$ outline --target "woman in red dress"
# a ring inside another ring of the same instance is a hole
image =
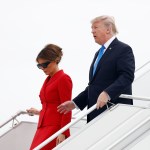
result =
[[[41,111],[38,110],[34,108],[27,109],[27,112],[33,114],[38,114],[39,116],[38,126],[30,148],[30,150],[32,150],[37,146],[44,141],[71,121],[71,113],[64,114],[60,114],[57,110],[57,106],[58,106],[62,103],[68,100],[71,100],[72,92],[72,81],[70,77],[61,70],[59,69],[58,65],[60,61],[63,54],[62,53],[62,49],[58,46],[53,44],[49,44],[41,50],[36,59],[37,63],[37,67],[42,70],[47,75],[48,75],[41,89],[39,96],[41,101],[42,107]],[[70,136],[70,131],[69,129],[67,130],[61,134],[55,139],[41,149],[42,150],[49,150],[53,149],[56,145],[60,143]]]

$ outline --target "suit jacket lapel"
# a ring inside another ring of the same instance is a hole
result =
[[[116,45],[118,41],[118,40],[116,37],[106,50],[99,62],[97,66],[97,68],[93,77],[93,67],[96,57],[97,59],[98,51],[96,53],[90,68],[89,77],[89,83],[92,82],[92,81],[96,75],[98,71],[100,68],[100,67],[104,61],[105,61],[107,57],[109,57],[110,52],[113,50],[115,44]]]

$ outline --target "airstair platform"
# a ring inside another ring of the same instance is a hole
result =
[[[29,147],[33,138],[35,130],[36,130],[37,124],[35,123],[23,121],[19,123],[5,133],[0,136],[0,149],[3,150],[29,150]]]
[[[55,148],[53,149],[56,150],[109,150],[116,150],[129,149],[138,150],[138,143],[144,145],[143,149],[145,150],[145,145],[143,144],[144,142],[149,140],[150,136],[150,134],[146,136],[142,136],[149,131],[150,131],[150,108],[134,107],[136,106],[130,105],[119,104],[108,110],[103,113],[89,123],[83,128],[80,131],[73,135]],[[150,143],[149,141],[146,145],[150,148]]]

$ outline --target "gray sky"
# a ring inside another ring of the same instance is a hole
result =
[[[87,86],[88,80],[88,75],[89,67],[95,52],[99,49],[99,45],[95,43],[91,33],[91,26],[90,22],[94,17],[102,15],[110,15],[114,16],[119,32],[117,36],[119,40],[129,44],[133,49],[136,61],[136,68],[137,68],[150,59],[150,50],[147,46],[149,42],[150,28],[150,6],[148,0],[126,0],[122,1],[118,0],[77,0],[75,1],[65,0],[7,0],[3,1],[1,0],[0,3],[0,50],[1,54],[0,65],[1,70],[0,77],[1,100],[0,113],[0,123],[4,122],[8,118],[19,110],[24,110],[33,106],[37,108],[41,108],[39,97],[38,98],[39,91],[46,77],[44,73],[41,70],[37,69],[35,59],[40,50],[48,43],[52,43],[57,44],[63,48],[64,55],[60,67],[71,76],[74,85],[73,90],[73,97],[75,96]]]

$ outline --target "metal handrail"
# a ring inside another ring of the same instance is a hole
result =
[[[23,114],[27,114],[31,116],[34,116],[34,114],[29,113],[25,111],[19,110],[21,111],[19,111],[13,115],[7,120],[3,123],[1,125],[0,123],[0,128],[1,128],[11,121],[15,120],[17,117]],[[74,116],[72,116],[72,119],[76,119],[76,117]],[[75,115],[80,112],[79,110]],[[82,120],[87,120],[83,118]]]
[[[150,61],[147,62],[137,69],[134,71],[136,72],[140,70],[145,66],[150,63]]]
[[[88,110],[84,112],[77,118],[71,122],[69,123],[54,134],[48,138],[36,147],[32,150],[39,150],[45,146],[47,144],[57,137],[58,135],[62,133],[75,124],[79,121],[85,116],[89,114],[91,112],[96,109],[96,104],[94,105],[88,109]],[[150,97],[142,97],[129,95],[123,94],[122,94],[118,97],[122,98],[131,99],[137,100],[150,101]]]
[[[150,101],[150,97],[147,97],[135,96],[124,94],[122,94],[118,97],[123,98],[130,99],[139,100],[146,101]]]
[[[77,118],[71,122],[69,123],[54,134],[50,137],[40,144],[35,148],[32,150],[39,150],[54,139],[60,134],[62,133],[69,128],[75,124],[85,116],[91,112],[96,109],[96,104],[94,105],[88,109],[84,114],[84,112],[82,113],[81,111],[81,115]]]
[[[0,129],[1,128],[8,123],[13,120],[17,118],[16,117],[22,114],[29,114],[25,111],[19,111],[14,115],[10,117],[12,118],[10,118],[0,125]]]
[[[150,61],[148,61],[145,63],[140,67],[135,70],[135,75],[134,82],[142,77],[149,72],[150,72],[150,68],[149,67]],[[142,69],[142,73],[141,71]],[[147,66],[148,66],[148,67],[147,68]]]

